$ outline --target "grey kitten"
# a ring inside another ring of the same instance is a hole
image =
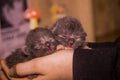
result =
[[[57,21],[51,28],[51,30],[53,33],[54,35],[55,33],[56,38],[59,42],[60,43],[66,47],[77,48],[78,46],[82,47],[86,45],[86,41],[84,40],[86,40],[86,36],[87,36],[80,22],[80,21],[75,18],[67,16],[67,17],[62,18]]]
[[[54,34],[48,29],[42,28],[37,28],[37,29],[30,31],[30,32],[27,36],[25,46],[26,44],[25,52],[27,52],[27,55],[32,55],[33,59],[35,57],[39,57],[51,54],[52,53],[55,51],[58,44],[58,42],[55,38]]]
[[[19,48],[17,49],[13,52],[12,53],[12,54],[8,56],[5,60],[6,60],[6,64],[7,64],[9,68],[13,67],[14,65],[18,63],[27,61],[31,59],[31,57],[25,54],[23,50],[21,49],[23,48]]]
[[[16,64],[18,63],[27,61],[37,57],[40,57],[48,55],[54,52],[55,51],[58,44],[58,43],[57,39],[56,41],[54,35],[52,33],[49,29],[41,28],[37,28],[35,29],[30,31],[27,36],[25,45],[27,46],[23,49],[22,48],[18,49],[12,54],[6,58],[6,62],[9,68],[10,68]],[[33,75],[28,77],[30,78],[30,79],[35,77],[37,76]]]

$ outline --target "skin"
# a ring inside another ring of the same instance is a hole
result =
[[[0,71],[0,80],[7,80],[6,76],[4,75],[3,71]]]
[[[73,56],[74,50],[70,49],[65,49],[67,50],[60,50],[56,52],[53,54],[47,56],[36,58],[32,60],[22,63],[17,64],[16,67],[16,71],[17,75],[19,75],[21,77],[31,74],[39,74],[39,76],[38,77],[33,79],[34,80],[72,80],[73,76],[72,75],[72,66]],[[14,69],[12,68],[10,69],[9,69],[7,73],[11,76],[14,77]],[[5,65],[6,67],[5,62],[3,59],[1,62],[2,67],[5,68],[3,65]],[[29,79],[24,77],[24,79],[20,78],[22,79],[11,79],[14,80],[29,80]]]

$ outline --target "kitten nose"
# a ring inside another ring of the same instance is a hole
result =
[[[75,39],[71,38],[69,40],[69,46],[72,46],[75,41]]]
[[[50,47],[50,42],[46,42],[45,45],[46,47]]]
[[[52,51],[51,44],[50,42],[46,42],[45,45],[46,48],[48,52]]]

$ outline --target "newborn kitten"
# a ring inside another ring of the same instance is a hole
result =
[[[60,19],[51,27],[51,31],[53,32],[53,35],[54,33],[57,40],[58,40],[60,44],[64,45],[66,47],[73,48],[77,48],[78,46],[83,47],[86,45],[85,39],[86,41],[86,35],[85,31],[84,31],[82,26],[80,22],[76,18],[70,17],[65,17]]]
[[[25,50],[29,56],[30,54],[34,59],[34,57],[38,57],[48,55],[54,52],[55,51],[58,44],[58,42],[55,38],[53,33],[52,35],[52,32],[48,29],[42,28],[38,28],[36,29],[31,31],[28,35],[26,39],[26,44],[25,42],[26,47]]]
[[[6,62],[9,68],[10,68],[16,64],[18,63],[27,61],[37,57],[40,57],[48,55],[54,52],[55,51],[58,44],[58,43],[57,39],[56,41],[54,35],[52,33],[49,29],[41,28],[37,28],[33,30],[28,33],[25,44],[27,46],[23,49],[18,49],[12,54],[6,58]],[[30,78],[34,78],[35,77],[32,77],[36,75],[32,75],[28,77]]]
[[[8,56],[5,60],[6,60],[6,63],[10,69],[12,67],[16,64],[22,62],[24,62],[31,59],[31,56],[26,55],[22,49],[23,48],[18,48],[20,49],[16,49],[13,53],[12,51],[12,54]]]

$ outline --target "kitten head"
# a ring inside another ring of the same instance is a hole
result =
[[[56,38],[59,42],[60,43],[66,47],[77,48],[79,46],[83,47],[86,43],[85,44],[86,37],[86,33],[85,33],[81,24],[76,18],[70,17],[66,17],[59,19],[51,28],[51,30],[56,37]]]
[[[29,33],[26,39],[26,43],[25,43],[27,47],[26,46],[26,51],[30,53],[32,55],[34,56],[32,57],[37,57],[47,55],[55,51],[56,49],[57,44],[58,46],[58,41],[56,40],[55,39],[54,35],[52,33],[49,29],[42,28],[38,28],[36,29],[35,29],[29,32]]]

